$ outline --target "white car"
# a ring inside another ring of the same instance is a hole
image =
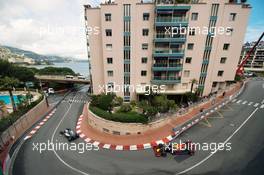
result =
[[[71,75],[66,75],[65,78],[68,79],[72,79],[75,78]]]
[[[81,75],[77,77],[79,78],[77,79],[84,80],[85,80],[85,76]]]
[[[55,92],[53,88],[48,88],[48,94],[54,94]]]

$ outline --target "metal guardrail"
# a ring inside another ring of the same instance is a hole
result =
[[[180,135],[183,132],[199,122],[201,120],[202,120],[212,113],[214,112],[228,103],[233,99],[239,96],[243,91],[247,82],[243,82],[243,84],[241,88],[235,95],[231,95],[226,97],[220,102],[217,103],[213,105],[208,109],[203,110],[203,111],[198,114],[197,114],[189,120],[178,126],[173,128],[172,131],[174,132],[174,136],[173,139],[174,139]]]
[[[72,91],[70,89],[63,97],[53,108],[48,111],[28,129],[12,144],[8,151],[8,153],[5,159],[5,163],[3,163],[3,167],[2,167],[4,175],[12,175],[12,170],[10,172],[10,169],[12,169],[12,163],[13,164],[17,154],[17,152],[15,152],[16,149],[21,147],[23,143],[24,140],[23,139],[38,123],[44,119],[44,117],[57,107],[71,92],[72,94]]]

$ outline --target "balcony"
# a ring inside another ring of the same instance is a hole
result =
[[[170,63],[172,64],[166,64],[156,63],[158,64],[154,64],[152,68],[153,71],[181,71],[182,69],[182,64]]]
[[[172,1],[170,2],[172,3],[157,3],[156,9],[157,11],[162,10],[183,10],[187,11],[190,10],[191,6],[187,5],[187,6],[180,5],[182,6],[175,5],[176,3]],[[170,4],[172,5],[169,5]]]
[[[208,63],[209,65],[209,60],[208,59],[204,59],[202,63],[203,64],[207,65]]]
[[[174,43],[172,42],[179,43],[185,43],[186,41],[186,36],[184,35],[173,36],[173,38],[171,35],[161,34],[157,34],[154,40],[154,42],[167,42]]]
[[[185,17],[157,17],[155,21],[155,25],[158,26],[176,26],[174,27],[178,26],[187,27],[188,25],[188,19]]]
[[[206,77],[207,76],[207,72],[201,72],[200,75],[200,77]]]
[[[179,77],[162,76],[161,76],[154,76],[151,82],[154,84],[174,84],[179,83],[181,82],[181,78]]]
[[[156,49],[153,54],[154,57],[184,57],[184,50],[176,49],[164,49],[166,50],[160,49],[162,50]]]

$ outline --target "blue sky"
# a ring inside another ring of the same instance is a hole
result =
[[[245,39],[245,41],[250,41],[257,40],[261,34],[263,31],[264,33],[264,1],[262,0],[248,0],[248,3],[254,8],[252,8],[249,20],[247,31]]]
[[[83,5],[88,3],[94,5],[99,4],[100,1],[104,2],[105,0],[75,0],[73,1],[63,0],[0,0],[0,44],[12,46],[27,50],[33,51],[42,54],[49,54],[63,56],[68,56],[80,59],[87,59],[86,46],[86,41],[84,27],[84,14]],[[264,30],[264,0],[247,0],[252,5],[252,9],[246,34],[245,41],[253,41],[258,39],[258,38]]]

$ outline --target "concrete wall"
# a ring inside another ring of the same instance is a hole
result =
[[[98,130],[102,132],[106,132],[106,133],[119,135],[136,134],[141,134],[146,131],[148,131],[151,129],[159,128],[159,127],[163,126],[168,123],[169,123],[169,120],[165,119],[154,122],[150,124],[145,124],[131,123],[127,123],[115,122],[103,119],[104,118],[99,117],[93,113],[89,110],[89,105],[87,105],[88,107],[88,121],[89,125]]]
[[[46,111],[47,113],[48,107],[46,104],[46,102],[45,97],[41,102],[32,109],[25,114],[21,117],[12,125],[6,130],[2,133],[0,139],[0,145],[6,144],[12,140],[11,137],[14,137],[15,140],[12,141],[14,141],[17,139],[27,130],[37,121],[39,120],[41,116],[45,114]]]

